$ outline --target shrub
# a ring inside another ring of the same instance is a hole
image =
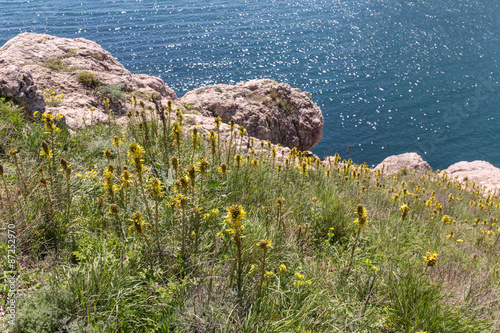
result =
[[[58,71],[64,69],[65,67],[65,66],[62,60],[57,58],[50,58],[46,60],[43,66],[44,67],[49,69]]]
[[[101,83],[94,74],[87,71],[82,71],[76,75],[78,82],[85,86],[89,88],[94,89],[100,86],[102,84]]]
[[[120,102],[125,103],[126,101],[126,97],[122,90],[123,86],[123,84],[118,85],[114,84],[109,84],[111,85],[102,86],[100,87],[99,96],[99,97],[103,98],[108,97],[111,102],[115,104]]]
[[[20,297],[17,303],[16,320],[16,329],[20,332],[31,332],[35,333],[48,332],[54,332],[67,320],[64,315],[63,311],[69,310],[71,302],[69,294],[60,290],[56,290],[46,287]]]

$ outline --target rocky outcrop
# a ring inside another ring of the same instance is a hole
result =
[[[113,111],[118,122],[127,122],[125,115],[127,111],[126,99],[135,96],[141,100],[147,101],[149,95],[156,93],[164,107],[170,99],[175,107],[179,107],[187,113],[193,113],[201,124],[210,123],[214,116],[220,116],[226,124],[233,118],[237,124],[244,126],[250,136],[275,143],[306,150],[314,146],[322,137],[323,118],[319,107],[313,103],[308,93],[292,88],[287,84],[274,82],[270,80],[254,80],[234,85],[223,85],[204,87],[187,93],[180,101],[172,90],[159,78],[143,74],[133,74],[122,66],[111,54],[92,41],[80,38],[74,39],[57,37],[45,34],[23,33],[10,40],[0,48],[0,97],[5,97],[21,105],[30,113],[37,111],[62,114],[69,128],[79,127],[108,120],[108,112],[103,102],[106,96],[110,99],[110,107]],[[202,116],[210,118],[200,121]],[[146,102],[147,107],[154,104]]]
[[[225,124],[232,119],[239,125],[243,125],[251,136],[270,141],[275,144],[279,143],[288,147],[296,147],[301,150],[306,150],[316,145],[322,138],[323,117],[320,109],[311,99],[309,94],[284,83],[278,83],[268,79],[258,79],[239,83],[235,85],[227,85],[223,84],[203,87],[186,93],[181,99],[182,104],[198,111],[203,115],[212,117],[219,116]]]
[[[413,153],[405,153],[403,154],[390,156],[385,159],[372,170],[375,171],[382,170],[386,174],[390,174],[398,172],[402,169],[413,170],[422,172],[431,171],[432,170],[428,163],[422,159],[422,157],[416,153],[412,152]]]
[[[444,170],[448,176],[448,178],[453,179],[457,178],[463,182],[469,181],[473,182],[480,187],[486,187],[484,192],[491,191],[493,193],[499,194],[500,190],[500,169],[485,161],[481,161],[468,162],[464,161],[456,163]]]
[[[80,38],[75,39],[61,38],[45,34],[23,33],[10,40],[0,48],[0,96],[6,97],[25,107],[31,114],[35,111],[57,113],[64,115],[68,127],[76,127],[91,123],[91,117],[98,121],[107,121],[107,114],[102,101],[104,96],[110,96],[111,107],[118,116],[124,116],[126,109],[126,98],[133,95],[142,96],[156,92],[165,101],[176,98],[175,92],[166,86],[161,79],[142,74],[135,75],[126,69],[108,52],[93,41]],[[55,91],[55,95],[64,96],[50,102],[45,102],[50,96],[43,96],[47,88],[50,95]],[[94,108],[93,114],[89,111],[90,107]]]

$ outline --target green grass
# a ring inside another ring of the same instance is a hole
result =
[[[230,156],[229,173],[223,178],[217,169],[227,156],[225,144],[221,142],[221,158],[211,155],[210,144],[202,139],[198,147],[193,147],[191,133],[183,133],[179,152],[168,127],[164,138],[163,124],[153,121],[151,113],[132,112],[131,123],[125,127],[99,125],[78,130],[71,136],[64,128],[50,132],[40,114],[28,120],[14,104],[0,100],[0,163],[3,167],[3,177],[0,181],[1,238],[0,267],[9,272],[8,241],[9,223],[16,232],[17,310],[14,326],[3,319],[8,332],[205,332],[494,332],[500,329],[498,242],[498,198],[484,198],[472,184],[465,186],[433,173],[419,174],[406,170],[394,175],[374,174],[370,169],[347,162],[336,167],[297,154],[289,157],[288,169],[284,157],[273,161],[267,148],[254,147],[256,152],[250,156],[233,148],[233,153],[241,153],[246,161],[238,170]],[[195,172],[192,187],[177,180],[188,173],[188,165],[197,163],[204,157],[210,164],[206,173]],[[242,231],[224,217],[230,205],[241,205],[246,212]],[[139,160],[131,158],[127,150],[134,141],[145,149],[142,158],[145,171],[137,171]],[[368,211],[368,224],[361,229],[354,223],[358,203]],[[133,232],[133,216],[139,210],[148,225],[144,230]],[[5,309],[10,289],[4,274],[0,301]],[[435,251],[439,255],[436,264],[429,268],[422,256]],[[51,163],[39,153],[45,140],[53,153]],[[272,242],[263,263],[263,250],[255,245],[264,238]],[[125,165],[130,173],[131,186],[126,190],[121,185]],[[166,160],[175,155],[180,159],[180,169],[174,170]],[[61,157],[72,164],[68,179],[60,164]],[[160,195],[151,188],[153,177],[161,181]],[[411,208],[404,220],[399,209],[404,202]],[[114,135],[122,139],[121,146],[111,145]],[[243,239],[237,237],[227,229],[239,230]],[[106,148],[113,152],[109,158],[102,157]],[[442,223],[443,215],[451,216],[447,224]],[[249,162],[258,158],[258,166]],[[284,198],[282,206],[276,201]]]

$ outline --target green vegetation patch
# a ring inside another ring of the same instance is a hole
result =
[[[0,99],[0,192],[1,228],[0,265],[2,272],[17,271],[16,322],[11,326],[4,318],[5,328],[12,332],[195,332],[492,332],[500,330],[500,276],[498,269],[500,239],[498,225],[500,198],[482,195],[475,184],[458,182],[438,173],[416,173],[410,169],[390,176],[336,156],[328,164],[294,148],[282,157],[280,149],[266,142],[248,147],[244,130],[235,125],[228,141],[220,140],[217,129],[205,135],[198,127],[189,129],[181,110],[150,110],[139,103],[130,103],[129,123],[122,127],[112,123],[78,129],[70,136],[57,120],[62,116],[39,114],[26,120],[17,106]],[[9,300],[10,285],[3,276],[0,292],[2,302]],[[15,232],[15,256],[9,256],[9,231]],[[122,89],[106,86],[109,92]]]

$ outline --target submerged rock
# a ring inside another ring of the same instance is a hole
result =
[[[256,79],[246,82],[242,82],[235,85],[227,85],[223,84],[203,87],[186,93],[180,101],[190,109],[195,109],[203,115],[212,117],[219,116],[225,124],[232,119],[239,125],[243,125],[251,136],[270,141],[275,144],[279,143],[290,148],[296,147],[301,150],[306,150],[315,146],[322,138],[322,131],[324,120],[320,109],[311,99],[309,94],[284,83],[278,83],[268,79]]]

